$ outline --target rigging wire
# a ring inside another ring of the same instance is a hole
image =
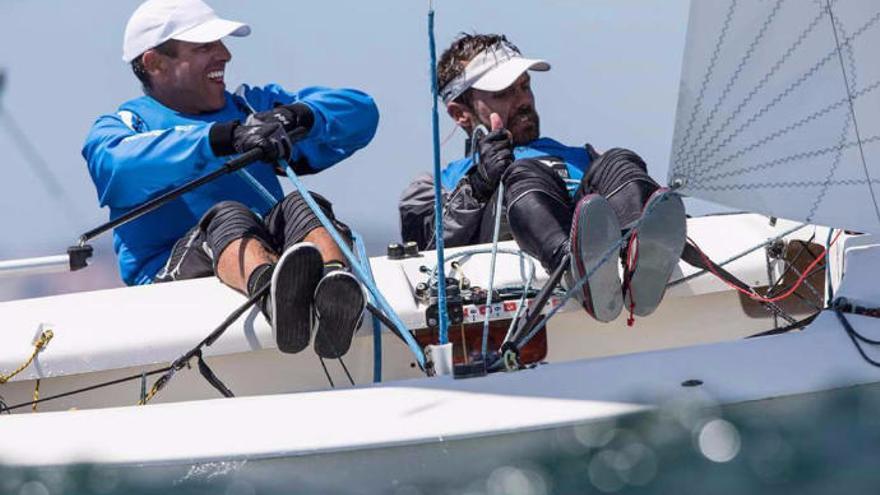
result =
[[[787,230],[776,236],[737,254],[717,264],[718,267],[723,267],[751,253],[769,245],[808,226],[808,224],[802,224]],[[666,287],[672,287],[709,273],[706,268],[692,274],[675,280],[668,283]],[[830,241],[830,232],[829,234],[829,243]]]
[[[826,257],[827,249],[823,247],[823,252],[814,259],[799,276],[793,285],[786,291],[779,295],[771,297],[765,297],[746,290],[731,283],[714,270],[708,261],[709,259],[701,249],[691,240],[692,243],[713,274],[727,285],[755,301],[767,303],[775,303],[785,299],[792,295],[804,282],[808,276],[812,273],[817,264]],[[835,243],[839,238],[843,231],[841,229],[834,237],[829,247]]]
[[[866,161],[858,122],[855,111],[853,97],[843,59],[836,21],[831,7],[830,0],[826,0],[826,4],[833,33],[845,88],[850,111],[859,148],[860,156],[866,180],[871,196],[878,221],[880,221],[880,209],[872,184]]]

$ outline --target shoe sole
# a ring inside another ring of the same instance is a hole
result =
[[[302,243],[294,246],[281,255],[277,263],[272,278],[271,294],[273,305],[273,331],[278,349],[285,353],[298,353],[307,347],[311,338],[312,314],[311,308],[315,289],[321,278],[323,271],[323,263],[320,251],[311,243]]]
[[[655,191],[646,203],[642,213],[650,211],[649,215],[634,233],[637,241],[637,256],[630,284],[630,288],[625,297],[626,307],[632,307],[633,315],[646,316],[650,314],[658,307],[665,293],[666,286],[679,260],[686,241],[686,221],[684,205],[680,197],[664,188]]]
[[[346,354],[350,348],[354,334],[358,327],[365,308],[365,297],[360,285],[354,276],[346,272],[337,271],[329,274],[320,280],[316,289],[314,299],[316,318],[316,329],[314,345],[315,351],[320,357],[330,359],[338,358]]]
[[[581,199],[576,206],[572,224],[570,247],[572,254],[571,265],[575,283],[596,266],[599,262],[619,240],[621,231],[616,215],[605,198],[596,194],[590,194]],[[610,322],[618,317],[623,307],[623,298],[621,292],[621,282],[618,270],[617,250],[609,255],[607,260],[598,267],[581,288],[582,304],[585,310],[594,318],[603,322]]]

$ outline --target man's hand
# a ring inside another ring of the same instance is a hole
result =
[[[253,125],[273,123],[281,124],[287,134],[294,133],[294,137],[303,137],[310,131],[314,123],[314,114],[308,105],[299,102],[289,105],[284,105],[278,106],[270,110],[249,115],[244,125]]]
[[[509,131],[504,128],[500,116],[496,113],[490,114],[491,132],[478,143],[479,155],[479,161],[476,172],[470,176],[470,182],[475,196],[479,201],[484,202],[490,198],[497,188],[503,174],[514,160],[512,137]]]
[[[264,154],[262,159],[268,161],[279,159],[289,159],[291,152],[291,142],[281,123],[257,123],[249,124],[237,125],[233,131],[232,141],[235,152],[242,153],[255,148],[263,149]]]

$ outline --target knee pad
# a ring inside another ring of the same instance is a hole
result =
[[[215,263],[217,258],[230,243],[238,239],[247,237],[259,240],[266,248],[272,250],[268,232],[259,216],[244,205],[234,201],[223,201],[216,204],[205,213],[199,223],[199,228],[205,235],[207,243],[212,252]]]
[[[537,159],[521,159],[513,162],[502,177],[506,190],[505,198],[508,205],[512,203],[525,194],[532,191],[540,191],[561,202],[568,202],[568,192],[564,181],[555,170]]]

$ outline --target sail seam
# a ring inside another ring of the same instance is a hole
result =
[[[830,182],[835,175],[843,157],[843,149],[840,149],[835,155],[833,163],[825,177],[826,183],[816,197],[806,217],[807,221],[812,223],[815,214],[827,194]],[[854,89],[858,83],[857,80],[857,75],[852,45],[848,45],[846,50],[852,76],[852,85]],[[846,142],[846,137],[849,132],[854,119],[852,114],[847,114],[847,118],[840,136],[838,143],[842,144]],[[846,38],[846,32],[840,20],[833,17],[830,17],[836,26],[837,24],[841,34]]]
[[[695,122],[697,114],[699,113],[709,80],[713,74],[720,50],[724,42],[736,7],[737,1],[733,0],[730,5],[724,22],[702,81],[700,91],[690,116],[688,125],[676,156],[676,161],[678,161],[685,150],[685,146],[690,138],[691,131]]]
[[[697,188],[701,190],[710,191],[746,190],[767,189],[820,187],[826,185],[826,181],[822,180],[813,180],[811,181],[795,181],[773,182],[747,183],[723,185],[708,185]],[[866,185],[869,181],[865,179],[842,179],[828,182],[829,185],[836,186],[861,186]],[[880,179],[870,179],[870,184],[880,184]]]
[[[702,170],[701,176],[708,172],[715,170],[754,150],[767,143],[839,108],[845,106],[848,100],[844,97],[836,102],[807,116],[800,120],[770,134],[750,145],[745,147],[713,164],[706,167]],[[858,99],[875,90],[880,88],[880,79],[869,86],[854,94],[853,99]],[[707,178],[699,177],[694,182],[699,183],[704,182]],[[846,129],[839,142],[843,144],[845,139]],[[730,173],[735,176],[737,171],[734,171]],[[847,116],[847,123],[851,118]]]
[[[838,151],[841,151],[859,145],[857,141],[840,143],[836,145],[809,151],[801,152],[783,157],[770,161],[743,168],[706,177],[688,184],[690,188],[697,189],[709,182],[713,181],[737,176],[770,168],[794,161],[809,158],[813,158]],[[869,144],[880,140],[880,134],[863,140],[862,144]]]
[[[826,0],[833,31],[845,87],[849,101],[850,110],[852,117],[856,138],[859,143],[859,148],[860,156],[871,196],[878,221],[880,221],[880,208],[878,205],[876,195],[871,184],[872,180],[868,171],[863,148],[861,141],[859,127],[851,92],[841,51],[841,47],[838,35],[836,23],[834,21],[834,15],[830,3]]]
[[[694,148],[684,159],[686,162],[690,161],[691,169],[696,169],[696,165],[703,157],[703,151],[709,146],[714,143],[769,81],[790,58],[822,19],[824,12],[820,12],[801,33],[795,41],[783,54],[772,67],[742,101],[737,106],[729,116],[713,134],[706,143],[706,144],[698,149]]]
[[[697,147],[711,124],[714,120],[722,104],[729,95],[751,57],[755,52],[758,45],[773,22],[784,0],[778,0],[773,9],[765,20],[761,28],[737,66],[730,78],[725,85],[721,95],[713,106],[693,142],[692,149]],[[686,174],[690,175],[694,170],[686,170]]]
[[[794,92],[799,86],[812,77],[827,63],[832,60],[837,50],[832,50],[817,63],[804,73],[781,93],[776,96],[767,104],[723,140],[723,141],[713,148],[709,154],[703,157],[704,161],[714,156],[747,128],[770,111],[775,106],[781,101]],[[864,25],[849,38],[845,40],[842,46],[847,46],[855,39],[875,24],[880,18],[880,12],[874,16]],[[703,175],[698,170],[696,176]],[[704,173],[708,168],[702,171]]]

